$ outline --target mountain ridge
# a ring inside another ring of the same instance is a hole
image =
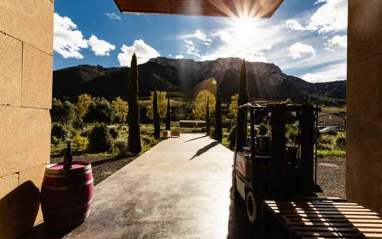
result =
[[[204,81],[215,77],[221,89],[224,101],[229,101],[230,97],[238,92],[242,59],[235,58],[222,58],[212,61],[204,61],[200,62],[189,59],[170,59],[161,57],[150,60],[146,63],[139,65],[140,97],[148,97],[151,91],[156,88],[162,91],[168,91],[170,96],[182,96],[187,99],[195,95],[193,89]],[[287,75],[276,65],[272,63],[247,62],[248,84],[250,99],[273,100],[281,101],[290,98],[295,102],[300,103],[306,102],[307,97],[317,94],[322,98],[344,101],[346,97],[346,81],[342,81],[323,83],[309,83],[297,77]],[[126,99],[129,67],[107,67],[87,65],[80,65],[53,71],[53,97],[60,98],[66,97],[74,98],[83,93],[87,93],[93,96],[112,98],[119,96]]]

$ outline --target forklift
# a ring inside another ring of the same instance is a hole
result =
[[[238,122],[237,128],[241,124],[244,129],[246,140],[241,140],[243,145],[238,145],[240,134],[237,135],[234,159],[233,187],[235,191],[235,195],[239,195],[245,202],[248,219],[252,224],[256,224],[261,221],[262,215],[262,203],[264,199],[289,198],[315,197],[317,192],[322,192],[317,183],[317,151],[314,153],[314,145],[316,142],[316,124],[319,108],[309,104],[302,105],[273,103],[262,105],[249,103],[239,107],[243,114],[242,122]],[[256,133],[261,124],[265,125],[269,130],[267,134],[260,135]],[[287,129],[293,127],[295,132],[294,137],[287,137]]]

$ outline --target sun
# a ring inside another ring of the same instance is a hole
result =
[[[233,31],[239,35],[245,35],[250,33],[253,32],[256,26],[256,20],[253,18],[245,17],[242,17],[238,18],[233,18],[232,21],[231,25],[233,29]]]

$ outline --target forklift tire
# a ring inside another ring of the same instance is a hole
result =
[[[257,215],[257,211],[256,200],[254,195],[252,191],[250,189],[246,194],[246,201],[245,199],[246,206],[247,216],[249,220],[252,224],[256,224]]]

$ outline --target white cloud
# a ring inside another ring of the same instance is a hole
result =
[[[316,52],[314,48],[310,45],[304,44],[300,42],[298,42],[294,44],[288,49],[289,53],[289,56],[294,59],[311,58],[315,57],[316,56]]]
[[[90,46],[92,51],[94,52],[96,56],[109,56],[111,51],[116,49],[115,45],[113,45],[103,40],[98,39],[96,36],[92,35],[88,41],[89,46]]]
[[[193,45],[186,44],[186,51],[183,53],[187,54],[192,55],[198,58],[198,59],[201,58],[201,55],[198,49]]]
[[[287,20],[285,24],[288,29],[301,31],[303,30],[307,30],[298,22],[299,21],[294,19],[291,19]]]
[[[301,76],[301,78],[307,81],[312,83],[329,82],[333,81],[346,80],[346,62],[343,63],[329,66],[324,68],[319,71],[312,73],[306,73],[305,75]]]
[[[66,59],[69,58],[83,59],[83,55],[80,52],[82,48],[87,48],[88,44],[81,31],[77,30],[77,25],[68,17],[62,17],[58,14],[54,12],[54,51],[55,51]]]
[[[197,29],[199,30],[196,30],[194,34],[179,36],[180,39],[198,39],[205,43],[212,43],[212,39],[208,38],[207,34],[205,34],[201,29]]]
[[[326,44],[329,48],[337,46],[343,48],[347,48],[347,35],[339,36],[341,35],[337,35],[328,40]]]
[[[153,58],[156,58],[160,56],[159,52],[150,46],[145,43],[142,39],[138,40],[135,40],[132,46],[128,46],[124,45],[120,48],[122,52],[118,54],[118,59],[121,66],[126,66],[130,67],[132,56],[135,53],[138,59],[138,64],[142,64],[147,62],[148,61]]]
[[[105,13],[106,16],[111,19],[116,20],[122,20],[122,18],[116,14],[114,13]]]
[[[318,2],[325,2],[325,4],[318,8],[318,9],[311,17],[308,24],[307,29],[316,31],[316,30],[320,33],[334,32],[339,31],[346,31],[347,27],[348,2],[347,0],[327,0]]]
[[[235,20],[227,19],[229,27],[218,30],[210,35],[215,38],[219,38],[222,43],[219,48],[212,47],[213,51],[212,52],[208,52],[202,56],[201,60],[214,60],[218,58],[233,57],[240,58],[244,58],[248,61],[253,62],[268,62],[267,53],[271,52],[276,45],[283,44],[294,36],[293,34],[289,34],[282,25],[273,25],[269,20],[259,19],[253,19]],[[216,44],[218,41],[214,41]]]
[[[180,54],[174,57],[177,59],[184,59],[184,56]]]
[[[188,46],[189,45],[193,46],[194,44],[191,40],[187,40],[186,38],[185,42]]]
[[[313,4],[315,5],[326,2],[326,0],[318,0]]]
[[[315,5],[323,3],[319,8],[308,17],[304,17],[298,20],[292,19],[287,20],[285,25],[288,29],[302,31],[302,30],[317,31],[320,33],[338,32],[347,30],[348,4],[348,0],[319,0],[315,2]],[[306,26],[304,26],[299,22],[306,22]]]

